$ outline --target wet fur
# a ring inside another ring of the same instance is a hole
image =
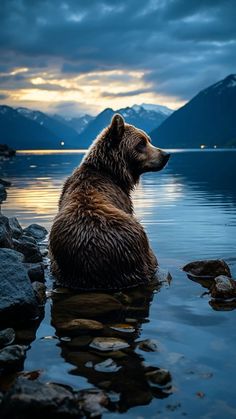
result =
[[[63,188],[59,203],[59,211],[54,221],[50,235],[50,250],[52,261],[52,271],[59,285],[74,289],[97,290],[121,289],[147,283],[154,278],[157,267],[157,261],[150,247],[144,229],[134,216],[132,203],[130,195],[142,172],[147,171],[146,160],[151,160],[150,156],[137,152],[137,145],[142,137],[149,143],[149,139],[144,132],[130,125],[125,124],[120,115],[113,117],[112,124],[100,134],[91,147],[81,164],[67,180]]]

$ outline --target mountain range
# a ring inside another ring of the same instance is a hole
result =
[[[154,144],[161,147],[172,148],[192,148],[201,146],[205,147],[227,147],[236,146],[236,74],[233,74],[203,90],[199,93],[190,101],[167,118],[160,126],[153,130],[150,134]]]
[[[232,74],[201,91],[182,107],[175,112],[164,106],[152,104],[142,104],[115,110],[108,108],[100,112],[97,116],[85,115],[71,118],[67,118],[60,115],[48,115],[39,111],[20,107],[15,109],[6,105],[0,106],[0,143],[5,143],[15,149],[55,149],[64,147],[65,149],[76,148],[88,148],[93,140],[103,128],[109,124],[113,114],[117,112],[123,115],[127,123],[133,124],[149,133],[155,145],[165,148],[198,148],[202,145],[208,147],[236,147],[236,75]]]
[[[125,118],[126,122],[133,124],[144,130],[149,131],[156,127],[168,117],[172,112],[169,108],[156,105],[147,105],[147,109],[145,109],[145,103],[141,106],[136,105],[124,109],[114,110],[109,108],[104,110],[95,117],[88,115],[80,116],[76,118],[68,118],[58,115],[47,115],[40,111],[20,107],[15,109],[9,106],[4,105],[0,106],[0,143],[6,143],[11,147],[17,149],[55,149],[62,148],[69,149],[73,148],[80,149],[88,148],[93,140],[103,128],[109,124],[113,114],[117,112],[121,113]]]
[[[102,129],[108,125],[113,115],[118,112],[122,115],[127,123],[134,125],[139,128],[147,132],[149,132],[160,125],[173,111],[168,108],[157,105],[149,105],[144,104],[140,105],[135,105],[132,107],[128,107],[117,110],[116,111],[111,108],[107,108],[99,114],[89,123],[81,134],[81,140],[86,149],[90,145],[91,139],[96,137]]]

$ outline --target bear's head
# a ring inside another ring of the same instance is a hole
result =
[[[115,114],[113,117],[109,126],[105,128],[93,143],[84,160],[85,163],[95,166],[99,170],[104,171],[114,178],[118,182],[131,189],[138,181],[141,174],[150,171],[159,171],[164,168],[169,159],[170,154],[152,145],[149,136],[143,131],[132,125],[126,124],[123,118],[120,114]]]

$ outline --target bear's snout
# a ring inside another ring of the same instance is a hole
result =
[[[162,153],[162,157],[165,164],[167,164],[168,161],[171,155],[172,154],[163,151]]]
[[[153,171],[155,172],[159,171],[163,169],[167,163],[170,157],[170,153],[168,153],[150,144],[148,144],[148,152],[146,156],[146,160],[143,167],[143,172]]]

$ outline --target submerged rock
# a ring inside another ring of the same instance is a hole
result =
[[[160,368],[150,371],[146,372],[146,376],[148,380],[149,381],[153,384],[159,385],[162,386],[168,384],[171,380],[171,375],[168,370]]]
[[[0,302],[0,320],[16,321],[17,322],[27,320],[38,315],[38,304],[29,278],[26,270],[22,262],[22,254],[11,249],[0,249],[0,293],[1,297]]]
[[[220,275],[224,275],[231,278],[231,274],[230,269],[226,262],[223,260],[217,259],[215,260],[204,260],[194,261],[187,264],[182,268],[188,275],[197,278],[215,278]]]
[[[94,320],[84,319],[72,319],[72,320],[65,322],[57,324],[57,327],[60,331],[70,333],[81,331],[90,331],[88,332],[99,331],[105,328],[104,327],[102,323]]]
[[[75,348],[80,348],[87,347],[90,343],[92,340],[92,336],[84,335],[80,336],[78,336],[73,338],[68,342],[67,346]]]
[[[53,324],[56,325],[61,323],[65,321],[71,320],[75,318],[83,318],[92,319],[105,316],[111,314],[120,312],[123,308],[122,304],[116,299],[112,296],[108,294],[98,293],[86,293],[82,294],[76,294],[63,299],[58,301],[55,300],[53,304],[53,311],[52,315],[53,319]]]
[[[37,224],[31,224],[26,228],[24,229],[24,233],[28,236],[30,236],[36,239],[37,240],[43,240],[46,236],[48,233],[45,227],[42,226]]]
[[[216,298],[218,299],[212,298],[209,302],[209,304],[213,310],[218,311],[231,311],[236,309],[236,298],[227,300]]]
[[[6,328],[6,329],[0,331],[0,348],[2,348],[13,343],[15,339],[15,333],[14,329],[10,328]]]
[[[109,400],[107,396],[103,391],[95,389],[90,389],[92,390],[85,390],[80,392],[80,399],[82,406],[82,408],[86,415],[86,417],[101,417],[102,413],[104,412],[105,408],[108,404]]]
[[[7,370],[15,371],[20,369],[23,367],[23,363],[25,359],[26,353],[26,348],[25,346],[17,345],[9,345],[11,346],[6,346],[5,348],[0,350],[0,369]]]
[[[236,281],[223,275],[219,275],[221,276],[216,277],[213,285],[211,289],[211,294],[213,298],[218,298],[227,299],[236,298]]]
[[[100,372],[111,373],[116,372],[122,368],[122,367],[117,365],[115,361],[111,358],[107,358],[106,360],[101,362],[94,365],[94,370]]]
[[[129,347],[129,344],[125,341],[122,339],[110,337],[97,337],[93,339],[89,346],[100,351],[117,351],[121,349],[124,349]]]
[[[158,345],[156,341],[152,339],[147,339],[138,343],[138,348],[146,352],[157,352],[158,350]]]

